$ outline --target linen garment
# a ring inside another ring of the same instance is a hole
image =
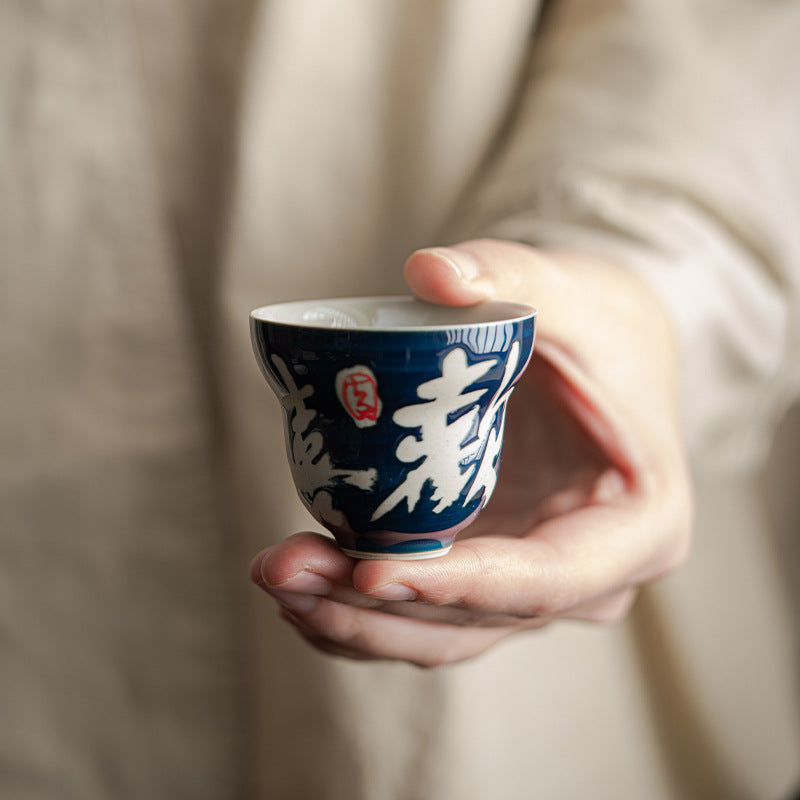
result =
[[[800,6],[739,0],[566,0],[544,4],[521,0],[263,0],[8,1],[0,5],[0,270],[2,432],[0,560],[0,795],[12,798],[230,798],[388,800],[575,798],[781,798],[800,784],[798,672],[798,417],[784,423],[768,469],[763,468],[779,419],[797,396],[800,379],[800,99]],[[273,604],[247,582],[247,564],[256,550],[313,525],[291,486],[279,408],[259,373],[250,348],[247,314],[257,305],[289,299],[402,292],[401,263],[414,248],[488,236],[602,254],[636,270],[664,301],[682,344],[685,436],[696,474],[698,509],[694,553],[685,568],[644,590],[629,620],[609,627],[564,623],[514,638],[474,661],[426,673],[405,664],[352,663],[317,654],[276,618]]]

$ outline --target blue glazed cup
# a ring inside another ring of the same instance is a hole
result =
[[[346,554],[359,558],[421,559],[442,555],[449,550],[457,533],[475,518],[491,496],[500,462],[506,405],[513,387],[530,361],[535,335],[535,310],[522,304],[492,301],[465,308],[438,307],[405,296],[293,302],[261,307],[250,314],[251,337],[258,364],[283,407],[288,458],[298,495],[315,519],[328,529]]]

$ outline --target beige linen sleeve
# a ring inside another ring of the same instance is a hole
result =
[[[519,105],[503,140],[464,204],[455,237],[488,236],[589,251],[636,269],[660,296],[674,323],[684,354],[683,408],[687,446],[698,469],[749,467],[765,454],[775,423],[800,388],[800,19],[800,3],[739,0],[564,0],[548,5],[533,42],[532,57]]]

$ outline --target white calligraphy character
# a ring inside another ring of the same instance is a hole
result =
[[[433,488],[434,513],[440,513],[457,501],[472,479],[472,485],[468,502],[476,498],[483,489],[486,501],[495,485],[495,467],[502,443],[503,424],[495,426],[496,414],[503,413],[511,389],[510,384],[519,359],[519,345],[516,341],[512,346],[501,383],[482,419],[478,402],[488,389],[465,391],[497,365],[499,359],[489,359],[469,365],[465,348],[455,348],[443,359],[441,377],[419,384],[417,396],[427,402],[401,408],[393,414],[392,421],[403,427],[420,429],[420,438],[409,436],[402,439],[396,449],[397,459],[411,464],[422,458],[422,463],[407,474],[404,481],[378,507],[372,517],[375,521],[406,500],[409,512],[413,511],[420,499],[425,482],[431,481]]]
[[[315,392],[310,383],[299,389],[284,360],[274,354],[271,359],[283,382],[279,396],[287,416],[287,450],[296,488],[302,499],[325,520],[341,523],[340,514],[333,509],[330,494],[326,490],[341,482],[367,490],[371,489],[377,476],[376,469],[354,470],[334,468],[329,453],[324,451],[324,439],[319,431],[308,431],[318,412],[306,407],[306,400]]]

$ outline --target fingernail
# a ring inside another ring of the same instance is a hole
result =
[[[392,601],[408,601],[417,598],[417,592],[408,586],[401,584],[388,584],[372,591],[367,592],[368,596],[381,600]]]
[[[310,613],[320,600],[317,596],[268,588],[267,590],[280,604],[291,612],[303,614]]]
[[[256,555],[251,562],[249,569],[249,574],[251,581],[257,584],[263,583],[263,579],[261,571],[261,566],[265,558],[264,552],[263,552]]]
[[[277,584],[267,584],[267,588],[277,588],[284,590],[312,595],[322,596],[326,596],[330,594],[332,587],[331,583],[325,578],[318,574],[304,570],[301,571],[284,582]]]
[[[456,256],[453,250],[435,248],[430,251],[440,259],[446,262],[455,271],[457,275],[462,281],[469,282],[474,280],[480,277],[480,272],[477,260],[472,256],[466,252],[458,251]]]

